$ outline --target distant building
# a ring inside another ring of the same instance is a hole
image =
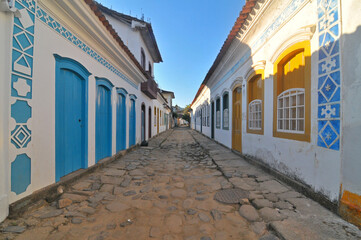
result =
[[[174,112],[179,116],[177,117],[182,117],[184,109],[184,108],[181,107],[177,105],[173,107],[173,112]]]
[[[361,2],[357,0],[342,1],[338,0],[309,1],[305,0],[268,0],[262,1],[250,0],[247,1],[213,64],[209,70],[192,103],[192,128],[197,130],[239,153],[256,159],[274,170],[294,179],[316,193],[322,200],[335,209],[346,219],[361,226],[361,146],[361,86],[360,82],[361,70],[360,60],[361,56],[361,19],[360,14]]]
[[[176,126],[179,126],[185,124],[185,122],[182,118],[184,110],[185,109],[180,107],[180,106],[177,105],[173,107],[173,111],[175,114],[174,121]]]
[[[170,106],[159,90],[154,78],[154,64],[162,61],[151,25],[145,21],[113,11],[90,0],[68,1],[53,1],[16,0],[0,2],[0,52],[2,57],[0,61],[0,123],[0,222],[8,215],[9,205],[20,200],[38,190],[60,181],[62,177],[79,169],[85,169],[103,159],[114,155],[118,152],[129,148],[166,130],[169,125]]]
[[[160,89],[160,92],[164,97],[167,101],[167,108],[168,112],[166,116],[168,124],[167,129],[173,128],[174,126],[174,121],[172,116],[173,114],[172,100],[175,98],[174,92],[164,90]]]

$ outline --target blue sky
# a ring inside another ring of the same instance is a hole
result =
[[[200,85],[211,66],[230,31],[244,4],[244,0],[131,0],[97,0],[102,4],[119,12],[140,18],[144,14],[145,20],[150,20],[163,59],[162,63],[155,64],[155,78],[158,83],[160,88],[174,92],[176,97],[174,100],[173,105],[177,104],[182,107],[191,103]]]

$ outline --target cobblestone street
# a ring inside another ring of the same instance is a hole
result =
[[[227,149],[194,131],[183,127],[168,131],[151,140],[148,147],[141,147],[86,176],[77,181],[61,195],[60,199],[38,209],[26,212],[20,219],[6,220],[0,227],[1,232],[0,239],[89,239],[93,240],[110,239],[185,239],[189,240],[228,239],[359,239],[361,235],[359,229],[342,219],[255,166],[250,164]],[[239,188],[247,192],[247,196],[234,204],[223,204],[213,199],[217,191],[231,188]]]

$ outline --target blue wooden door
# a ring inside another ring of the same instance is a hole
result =
[[[129,118],[129,146],[131,146],[135,145],[136,141],[136,128],[135,130],[136,124],[136,117],[135,100],[133,99],[130,100],[131,104]]]
[[[96,108],[96,162],[104,158],[111,156],[112,138],[112,117],[111,110],[112,112],[111,105],[111,89],[101,84],[97,84]]]
[[[78,72],[76,72],[77,67],[70,64],[65,59],[65,63],[57,63],[56,80],[56,162],[56,166],[55,173],[56,181],[59,181],[61,177],[79,169],[87,167],[87,153],[86,140],[87,132],[87,110],[86,85],[87,87],[85,76]],[[69,68],[62,68],[61,65],[68,65]]]
[[[117,141],[116,146],[116,150],[119,151],[126,149],[126,99],[124,95],[122,94],[118,94],[117,104],[117,108],[116,123],[117,127],[116,137]]]

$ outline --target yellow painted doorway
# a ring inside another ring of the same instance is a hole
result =
[[[233,97],[232,106],[232,149],[237,151],[242,154],[242,91],[241,87],[237,87],[233,90],[232,99]]]

